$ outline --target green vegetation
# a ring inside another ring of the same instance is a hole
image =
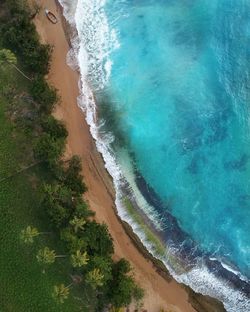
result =
[[[78,250],[77,249],[76,254],[71,255],[71,262],[73,267],[82,267],[88,264],[89,260],[89,258],[86,251],[81,253],[81,252],[82,251]]]
[[[145,236],[147,240],[152,246],[153,247],[156,254],[161,257],[165,257],[170,265],[174,268],[174,270],[180,274],[182,274],[188,271],[189,269],[184,262],[183,262],[178,258],[166,249],[166,247],[162,242],[157,236],[144,221],[141,215],[136,212],[132,204],[126,196],[123,200],[124,205],[128,214],[136,223],[141,229],[145,235]]]
[[[34,242],[34,238],[38,236],[39,234],[38,230],[35,228],[31,226],[27,226],[27,228],[23,229],[21,232],[21,233],[20,237],[23,242],[27,244],[32,244]]]
[[[127,197],[123,199],[124,205],[126,209],[126,210],[132,219],[138,224],[145,235],[147,240],[151,243],[157,255],[161,256],[165,256],[166,252],[166,249],[164,245],[156,235],[156,233],[155,235],[147,224],[145,224],[145,223],[141,216],[136,212],[132,204],[128,198]]]
[[[21,63],[25,70],[27,70],[32,75],[38,74],[39,75],[44,75],[48,73],[49,68],[51,48],[47,45],[41,45],[34,25],[30,22],[30,15],[26,7],[25,1],[3,0],[0,7],[1,11],[5,13],[1,18],[0,30],[1,34],[1,45],[5,48],[10,50],[14,53],[21,59]]]
[[[25,73],[16,66],[17,62],[17,60],[15,54],[10,51],[11,50],[5,49],[1,49],[0,52],[0,65],[8,64],[9,65],[15,68],[22,76],[31,81],[31,79],[25,75]]]
[[[91,286],[93,289],[97,289],[97,287],[99,287],[103,286],[104,282],[103,284],[104,275],[101,272],[99,268],[96,268],[91,271],[88,272],[86,276],[86,282],[91,285]]]
[[[42,76],[39,76],[33,79],[30,89],[30,93],[35,101],[39,104],[40,111],[47,114],[51,113],[52,110],[58,99],[55,88],[49,86]],[[64,137],[62,136],[66,133],[57,133],[53,133],[53,131],[49,131],[48,130],[48,134],[53,138],[57,138]]]
[[[50,267],[43,274],[43,268],[36,260],[36,253],[45,246],[65,253],[64,245],[59,241],[55,232],[48,226],[49,220],[40,203],[42,199],[41,187],[43,182],[47,181],[50,175],[48,170],[44,164],[40,163],[29,168],[35,161],[32,156],[32,138],[24,126],[25,120],[21,128],[19,122],[12,116],[19,117],[12,113],[22,107],[21,113],[25,108],[22,95],[25,89],[25,82],[19,79],[19,75],[14,69],[8,68],[8,71],[0,71],[0,266],[1,270],[0,277],[0,312],[16,311],[21,312],[40,312],[49,311],[53,312],[64,311],[89,311],[84,304],[75,300],[74,296],[81,296],[84,302],[86,295],[76,286],[72,293],[60,308],[52,297],[53,286],[62,283],[71,283],[71,266],[63,260]]]
[[[53,264],[55,262],[56,258],[62,257],[66,257],[67,256],[56,255],[55,251],[48,248],[49,247],[44,247],[44,248],[39,250],[36,257],[37,257],[37,261],[43,264]]]
[[[0,182],[0,260],[1,274],[0,303],[1,311],[59,312],[68,311],[100,311],[111,304],[115,309],[127,305],[133,300],[140,301],[144,293],[136,284],[131,275],[131,267],[124,258],[115,263],[112,259],[114,248],[107,226],[91,220],[94,214],[89,208],[83,197],[87,189],[83,181],[81,163],[77,155],[66,161],[62,159],[68,132],[63,124],[50,115],[58,100],[56,90],[47,84],[44,75],[49,71],[50,54],[51,50],[49,46],[40,44],[34,27],[24,1],[2,0],[0,6]]]
[[[60,284],[60,285],[57,286],[56,284],[54,287],[53,293],[52,295],[56,302],[60,303],[64,303],[65,300],[68,299],[69,295],[69,286],[67,287],[66,288],[64,284]]]

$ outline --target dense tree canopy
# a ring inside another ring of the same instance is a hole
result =
[[[41,44],[24,1],[5,0],[0,2],[0,65],[6,63],[21,66],[30,81],[25,92],[25,113],[32,116],[30,126],[32,151],[32,161],[46,167],[46,177],[40,178],[42,187],[38,189],[41,194],[40,210],[47,212],[53,234],[53,239],[58,240],[58,244],[62,250],[66,250],[68,255],[66,259],[68,265],[72,269],[72,273],[80,277],[82,292],[86,291],[90,297],[94,299],[93,307],[99,312],[110,303],[117,307],[129,304],[132,298],[139,298],[142,293],[140,289],[136,288],[134,280],[129,274],[131,270],[129,263],[123,259],[116,263],[111,259],[114,252],[113,240],[105,224],[100,224],[93,220],[94,213],[90,209],[83,196],[88,189],[83,181],[81,162],[83,161],[76,155],[66,161],[63,156],[68,133],[63,123],[55,119],[51,114],[59,99],[55,88],[49,85],[44,76],[48,73],[50,63],[51,47]],[[47,247],[42,248],[34,245],[31,248],[39,248],[36,259],[41,263],[57,265],[55,259],[60,256],[54,250]],[[60,284],[53,287],[53,297],[58,303],[62,303],[69,297],[69,285]],[[41,234],[37,229],[28,225],[21,233],[20,237],[23,242],[31,244],[37,236]]]
[[[39,104],[41,112],[48,113],[50,114],[58,100],[58,97],[55,88],[52,87],[48,85],[48,84],[42,76],[39,76],[34,79],[30,88],[30,92],[36,102]],[[50,130],[55,130],[55,127],[59,128],[60,123],[55,121],[53,125],[52,124],[52,117],[48,117],[47,125],[48,131],[46,132],[50,134]],[[63,127],[60,127],[61,131]],[[65,128],[64,131],[67,133]]]
[[[33,73],[44,75],[48,73],[50,58],[51,50],[50,46],[40,44],[38,36],[35,30],[35,26],[30,22],[30,18],[28,12],[24,8],[20,7],[18,8],[13,4],[8,3],[7,5],[11,7],[11,19],[8,15],[2,17],[0,25],[1,41],[2,45],[14,52],[16,55],[21,57],[22,63],[26,69]]]
[[[88,253],[91,255],[98,255],[106,257],[107,256],[111,255],[114,251],[113,243],[107,227],[105,224],[99,224],[94,221],[92,222],[87,222],[84,228],[83,235],[88,245]]]

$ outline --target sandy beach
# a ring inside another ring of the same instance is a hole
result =
[[[54,113],[57,118],[64,121],[69,133],[66,152],[65,153],[66,158],[76,154],[80,156],[82,160],[84,178],[88,188],[86,197],[92,210],[96,211],[96,220],[107,224],[114,241],[115,251],[115,260],[124,257],[130,261],[136,279],[145,290],[144,308],[148,311],[153,312],[159,312],[160,308],[164,308],[166,311],[191,312],[196,310],[190,305],[187,291],[173,279],[169,282],[159,274],[151,261],[145,257],[136,247],[126,232],[115,212],[114,199],[114,190],[112,185],[112,181],[106,170],[101,156],[97,151],[83,113],[77,105],[77,97],[79,94],[78,84],[79,74],[66,65],[66,55],[69,49],[69,45],[63,29],[62,20],[60,16],[60,9],[55,1],[49,0],[38,1],[42,8],[40,12],[34,20],[42,41],[48,43],[54,47],[52,58],[51,68],[48,78],[49,82],[56,87],[61,98],[61,103],[57,107]],[[49,22],[44,13],[45,7],[56,13],[60,21],[55,25]]]

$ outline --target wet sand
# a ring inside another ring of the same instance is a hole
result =
[[[114,189],[112,184],[112,180],[106,170],[102,157],[97,151],[96,147],[91,135],[83,113],[77,104],[79,74],[66,65],[66,56],[69,49],[69,45],[63,27],[63,21],[60,13],[60,9],[54,0],[43,0],[38,2],[41,6],[41,11],[36,17],[34,21],[43,43],[48,43],[54,47],[53,51],[51,67],[48,79],[51,84],[56,87],[61,98],[60,104],[57,107],[54,114],[58,119],[63,120],[69,133],[65,155],[66,158],[70,157],[75,154],[80,156],[82,160],[84,180],[89,190],[85,197],[87,199],[92,210],[96,212],[96,220],[107,224],[114,241],[115,252],[114,259],[119,259],[123,257],[130,261],[133,268],[133,274],[140,285],[145,289],[144,308],[149,312],[159,312],[160,308],[164,308],[166,311],[191,312],[196,311],[189,302],[189,296],[186,290],[172,278],[167,279],[160,275],[151,260],[137,248],[135,243],[127,233],[121,222],[117,216],[114,201]],[[55,25],[49,22],[44,13],[45,6],[57,15],[59,22]]]

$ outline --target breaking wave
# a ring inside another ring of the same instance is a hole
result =
[[[91,134],[95,140],[98,151],[102,154],[106,168],[113,179],[116,192],[116,205],[118,213],[122,219],[128,222],[146,247],[153,254],[155,254],[154,246],[147,239],[145,234],[134,220],[130,216],[127,212],[124,206],[123,199],[124,195],[122,191],[128,184],[130,188],[130,195],[137,204],[147,215],[158,231],[164,230],[164,224],[162,224],[156,209],[147,203],[139,190],[135,181],[134,172],[128,155],[124,156],[125,161],[122,169],[117,157],[111,147],[111,145],[114,140],[113,134],[101,131],[105,120],[99,120],[97,117],[97,110],[94,93],[100,92],[107,86],[113,65],[110,55],[114,50],[120,48],[119,39],[119,35],[114,28],[110,27],[105,11],[105,0],[59,0],[64,10],[64,15],[69,23],[76,31],[75,35],[71,39],[72,47],[67,56],[67,62],[69,66],[80,71],[80,80],[79,85],[80,91],[80,95],[78,99],[78,104],[85,113],[87,122],[90,127]],[[250,303],[247,297],[241,292],[232,288],[231,285],[217,277],[201,260],[196,263],[196,266],[182,274],[177,274],[167,261],[167,253],[171,252],[175,253],[174,249],[168,248],[164,257],[156,256],[163,261],[170,272],[178,282],[184,283],[189,286],[197,292],[217,298],[222,301],[229,312],[243,312],[250,311]],[[240,273],[233,269],[229,269],[227,265],[223,264],[224,268],[230,271],[237,276]]]

